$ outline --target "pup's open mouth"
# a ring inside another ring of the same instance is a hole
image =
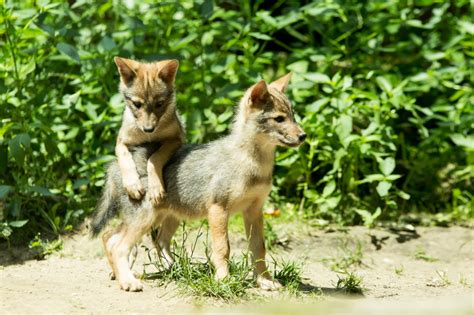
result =
[[[290,140],[286,138],[280,138],[279,140],[283,145],[291,147],[297,147],[302,143],[298,140]]]

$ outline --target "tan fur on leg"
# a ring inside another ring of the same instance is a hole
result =
[[[275,290],[280,288],[281,284],[272,278],[267,269],[265,261],[265,245],[264,241],[263,218],[262,208],[264,201],[263,199],[257,199],[243,214],[247,237],[249,240],[249,245],[252,256],[252,262],[254,265],[254,274],[257,279],[257,283],[263,290]]]
[[[221,280],[229,275],[228,261],[230,253],[230,249],[228,237],[228,222],[229,212],[223,207],[214,203],[208,210],[208,218],[211,237],[211,245],[212,251],[211,260],[216,270],[215,276],[217,280]]]

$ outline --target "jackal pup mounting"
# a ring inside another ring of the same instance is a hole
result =
[[[115,150],[121,175],[123,186],[131,198],[139,200],[146,193],[139,176],[129,148],[149,142],[158,142],[162,145],[156,152],[151,155],[147,163],[148,185],[147,194],[154,205],[158,204],[165,194],[162,171],[172,154],[185,142],[184,133],[176,112],[175,89],[175,77],[179,64],[177,60],[167,60],[150,63],[143,63],[128,59],[115,57],[115,61],[121,77],[119,89],[125,100],[126,104]]]
[[[268,85],[263,80],[249,88],[242,99],[230,134],[216,141],[200,145],[185,145],[178,150],[164,169],[164,177],[167,194],[161,203],[154,208],[147,198],[137,202],[129,199],[123,191],[119,167],[115,161],[108,169],[104,197],[108,202],[101,203],[96,211],[91,225],[93,234],[97,235],[104,227],[108,219],[117,214],[122,213],[122,224],[114,230],[110,230],[103,235],[104,246],[110,265],[118,280],[121,288],[128,291],[140,291],[143,287],[141,282],[135,278],[129,267],[128,257],[132,246],[138,242],[143,235],[155,227],[159,228],[159,233],[154,242],[161,257],[171,264],[173,260],[170,250],[170,241],[181,219],[207,217],[210,230],[212,251],[211,258],[216,270],[215,278],[222,279],[229,275],[228,259],[230,252],[228,236],[228,219],[231,214],[242,210],[257,283],[261,288],[269,290],[277,289],[282,286],[270,276],[265,263],[265,255],[262,206],[271,189],[272,175],[275,149],[278,145],[295,147],[302,143],[306,136],[303,130],[295,121],[291,104],[284,92],[290,78],[289,74]],[[146,159],[153,151],[153,145],[149,145],[135,148],[133,155],[139,174],[146,176]],[[146,177],[142,178],[143,184],[146,186]]]

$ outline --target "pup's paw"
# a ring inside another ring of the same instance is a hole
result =
[[[152,205],[156,206],[160,204],[161,201],[165,198],[166,194],[165,190],[161,186],[155,185],[151,185],[153,186],[149,186],[148,194],[149,194]]]
[[[143,186],[139,180],[138,181],[128,182],[124,184],[126,190],[129,196],[133,199],[140,200],[143,196],[145,194],[145,190]]]
[[[120,288],[125,291],[136,292],[143,291],[143,285],[141,281],[135,278],[129,278],[131,279],[121,280],[120,283]]]
[[[267,277],[261,276],[261,275],[257,277],[257,286],[263,290],[270,291],[274,291],[279,289],[283,287],[282,286],[277,280]]]
[[[160,254],[159,258],[162,265],[167,269],[171,269],[174,264],[174,260],[171,256],[162,254]]]
[[[229,273],[228,268],[224,268],[224,267],[222,268],[217,268],[215,275],[215,280],[220,281],[229,276]]]

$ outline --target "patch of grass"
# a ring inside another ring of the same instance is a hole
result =
[[[189,294],[200,297],[210,297],[217,298],[227,301],[234,301],[245,296],[248,289],[254,286],[254,282],[251,276],[251,269],[248,263],[248,259],[247,255],[238,260],[234,258],[229,261],[230,272],[230,276],[220,281],[215,280],[214,275],[214,269],[210,261],[210,257],[208,252],[207,239],[205,239],[206,247],[206,253],[205,257],[196,257],[195,254],[196,245],[203,235],[202,224],[189,252],[185,249],[188,236],[183,223],[182,239],[180,244],[174,242],[173,245],[174,264],[170,267],[162,263],[159,259],[154,262],[149,252],[150,265],[154,265],[157,271],[150,273],[144,271],[144,278],[150,280],[156,280],[159,286],[166,285],[172,282],[176,283],[180,291],[185,294]]]
[[[362,278],[354,273],[350,272],[351,273],[346,273],[345,276],[339,277],[341,276],[338,276],[338,280],[336,285],[336,289],[341,292],[348,294],[363,294],[364,290],[365,290],[362,285]]]
[[[438,259],[428,255],[424,249],[420,247],[416,250],[416,251],[414,255],[415,257],[415,259],[422,260],[429,262],[433,262],[438,261]]]
[[[144,271],[143,278],[149,280],[156,280],[158,286],[167,285],[171,283],[175,283],[182,294],[189,294],[198,297],[207,297],[219,299],[228,302],[234,302],[251,296],[249,289],[256,287],[256,283],[253,277],[253,266],[249,263],[250,259],[250,253],[245,251],[241,257],[232,257],[229,262],[230,276],[222,280],[218,281],[214,278],[214,268],[210,260],[209,249],[207,235],[200,227],[196,237],[192,242],[190,250],[187,250],[188,235],[183,224],[182,238],[179,243],[173,242],[172,250],[175,262],[171,267],[167,266],[158,259],[153,258],[149,249],[148,254],[150,262],[146,265],[153,265],[157,271],[151,272]],[[274,273],[274,277],[280,281],[285,287],[287,292],[294,293],[297,291],[301,278],[300,273],[300,269],[294,262],[281,262],[273,259]],[[195,248],[204,235],[205,257],[197,257]]]
[[[399,276],[403,275],[403,274],[405,270],[403,265],[402,265],[398,267],[395,267],[395,273]]]
[[[278,261],[273,258],[274,273],[273,274],[274,279],[278,280],[284,287],[287,292],[293,295],[299,295],[299,289],[301,282],[301,266],[291,261]]]
[[[338,247],[338,256],[322,260],[333,271],[341,273],[346,273],[351,267],[355,266],[359,266],[363,265],[362,259],[363,259],[363,244],[359,241],[355,242],[355,247],[351,247],[348,239],[342,239]]]

